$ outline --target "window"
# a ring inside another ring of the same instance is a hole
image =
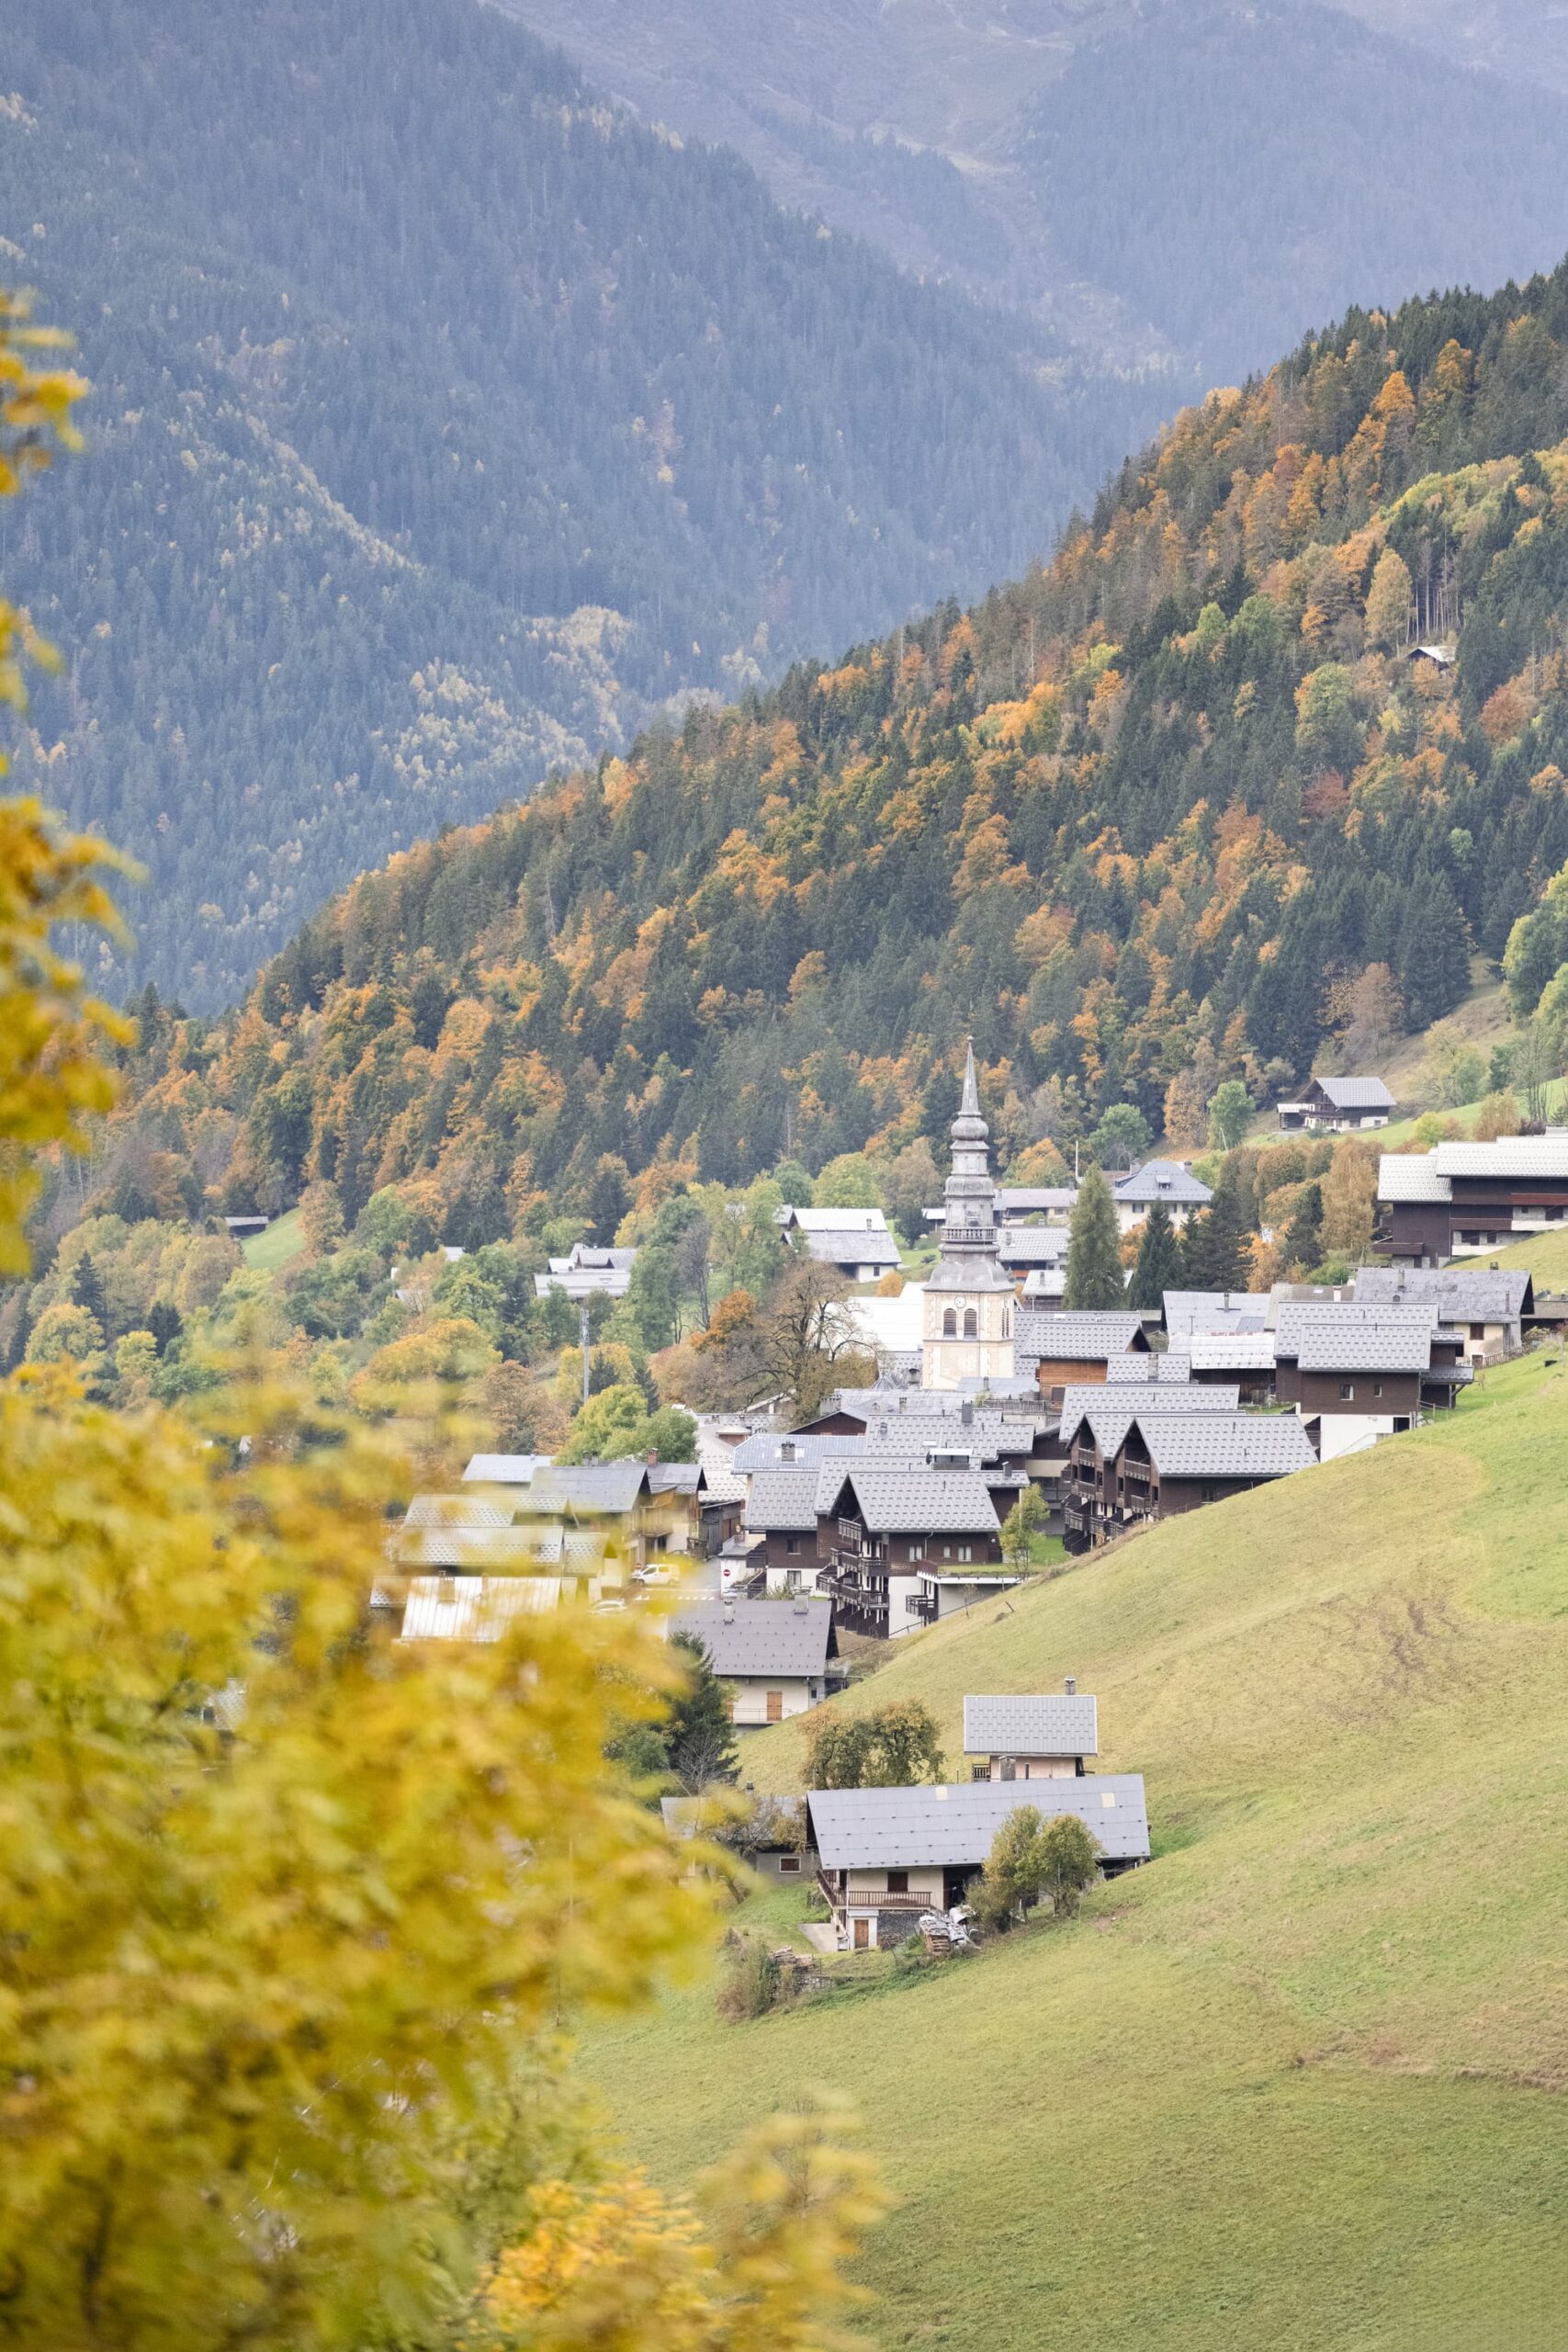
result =
[[[976,1310],[972,1307],[964,1310],[964,1336],[967,1339],[974,1339],[978,1337],[978,1321]]]
[[[799,1551],[799,1540],[798,1536],[792,1534],[786,1537],[785,1546],[786,1555],[796,1555]]]
[[[950,1545],[943,1544],[942,1549],[942,1558],[945,1560],[951,1560],[952,1556],[952,1549]]]
[[[908,1547],[908,1558],[912,1562],[924,1560],[925,1555],[925,1549],[923,1541],[911,1542]]]
[[[961,1562],[966,1563],[972,1560],[972,1547],[967,1544],[961,1544],[958,1549],[958,1557]]]
[[[951,1307],[944,1310],[942,1320],[942,1337],[955,1337],[957,1332],[957,1322],[956,1310]]]
[[[1339,1385],[1339,1396],[1342,1400],[1353,1400],[1355,1394],[1354,1384],[1342,1382]]]
[[[907,1894],[908,1891],[908,1871],[905,1869],[889,1869],[886,1872],[886,1892],[890,1894]]]
[[[802,1867],[801,1858],[798,1854],[788,1853],[779,1855],[778,1867],[780,1875],[793,1875],[800,1873]]]
[[[1472,1322],[1469,1327],[1469,1337],[1473,1341],[1485,1340],[1485,1325]]]

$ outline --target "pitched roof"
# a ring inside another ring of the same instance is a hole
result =
[[[1029,1756],[1089,1756],[1098,1752],[1097,1699],[1090,1694],[966,1695],[964,1702],[964,1753],[970,1754]]]
[[[1268,1294],[1243,1292],[1214,1293],[1175,1289],[1162,1293],[1162,1308],[1166,1329],[1173,1341],[1197,1332],[1216,1333],[1263,1329],[1269,1303]]]
[[[541,1454],[476,1453],[470,1459],[463,1474],[464,1483],[500,1485],[529,1485],[539,1468],[550,1466],[553,1457]]]
[[[1394,1099],[1384,1082],[1376,1077],[1344,1076],[1319,1079],[1316,1083],[1322,1093],[1337,1110],[1391,1110],[1394,1104]]]
[[[1356,1301],[1374,1304],[1436,1303],[1445,1320],[1517,1321],[1532,1299],[1532,1278],[1529,1271],[1507,1269],[1450,1269],[1392,1267],[1358,1269],[1355,1278]]]
[[[1283,1302],[1279,1308],[1274,1341],[1277,1360],[1297,1361],[1312,1334],[1315,1369],[1321,1369],[1321,1347],[1337,1343],[1350,1344],[1351,1337],[1374,1329],[1386,1332],[1406,1329],[1425,1336],[1428,1344],[1441,1319],[1441,1308],[1435,1300],[1376,1304],[1347,1300],[1342,1302]]]
[[[1568,1131],[1539,1136],[1506,1137],[1488,1143],[1462,1142],[1438,1143],[1432,1155],[1438,1173],[1445,1178],[1470,1177],[1568,1178]]]
[[[500,1639],[517,1615],[549,1611],[559,1604],[561,1581],[558,1577],[513,1576],[509,1577],[418,1577],[412,1580],[400,1635],[401,1640],[446,1639],[493,1642]]]
[[[1275,1336],[1266,1329],[1212,1334],[1193,1331],[1187,1342],[1193,1371],[1238,1371],[1272,1370],[1275,1363]]]
[[[1451,1199],[1451,1188],[1446,1176],[1438,1172],[1434,1154],[1383,1154],[1379,1161],[1378,1200],[1386,1203],[1442,1203]]]
[[[1301,1421],[1294,1414],[1139,1418],[1139,1429],[1153,1464],[1161,1477],[1263,1477],[1290,1474],[1314,1465],[1317,1459]]]
[[[892,1236],[885,1231],[867,1230],[841,1225],[832,1227],[808,1230],[803,1236],[807,1255],[818,1262],[839,1265],[870,1265],[896,1270],[901,1263],[900,1252]]]
[[[959,1784],[811,1792],[807,1799],[814,1842],[827,1870],[895,1867],[967,1866],[985,1862],[998,1828],[1019,1806],[1031,1805],[1045,1818],[1064,1814],[1077,1815],[1089,1827],[1108,1860],[1146,1860],[1149,1850],[1146,1802],[1141,1775],[1096,1775],[1040,1781],[971,1781]]]
[[[1115,1414],[1130,1421],[1143,1413],[1236,1412],[1239,1408],[1239,1391],[1235,1385],[1183,1385],[1173,1384],[1149,1384],[1141,1388],[1133,1384],[1072,1384],[1064,1388],[1061,1409],[1061,1430],[1066,1437],[1087,1414]]]
[[[1142,1318],[1136,1312],[1100,1311],[1036,1311],[1021,1307],[1015,1317],[1015,1357],[1040,1361],[1093,1361],[1130,1353],[1144,1336]]]
[[[824,1600],[705,1600],[686,1606],[670,1620],[671,1632],[691,1634],[702,1642],[715,1673],[724,1679],[771,1676],[791,1679],[819,1677],[825,1672],[832,1615],[830,1604]]]
[[[648,1487],[648,1465],[639,1459],[628,1458],[571,1465],[554,1464],[536,1474],[530,1491],[530,1500],[547,1501],[552,1507],[592,1516],[622,1516],[630,1512]]]
[[[412,1498],[400,1525],[403,1530],[464,1527],[508,1528],[513,1524],[510,1500],[497,1500],[475,1495],[421,1493]]]
[[[866,1529],[881,1534],[996,1533],[999,1523],[986,1479],[977,1471],[940,1471],[915,1464],[868,1465],[858,1462],[825,1467],[818,1491],[818,1508],[830,1512],[846,1485],[852,1487],[859,1517]]]
[[[564,1532],[559,1520],[536,1519],[521,1525],[502,1527],[435,1526],[400,1529],[388,1548],[398,1565],[406,1568],[456,1570],[474,1574],[525,1574],[539,1564],[559,1562],[563,1553]]]
[[[1059,1187],[998,1188],[997,1194],[998,1213],[1005,1217],[1065,1211],[1069,1213],[1077,1202],[1077,1188],[1073,1186]]]
[[[1066,1259],[1070,1243],[1070,1235],[1066,1227],[1018,1226],[1002,1227],[998,1236],[999,1254],[1003,1261],[1011,1266],[1054,1267]]]
[[[1205,1206],[1213,1200],[1212,1189],[1196,1178],[1183,1163],[1167,1159],[1153,1159],[1136,1168],[1112,1184],[1113,1196],[1118,1203],[1131,1205],[1152,1204],[1158,1200],[1180,1205]]]
[[[1297,1341],[1297,1359],[1302,1373],[1381,1372],[1392,1374],[1426,1372],[1430,1366],[1434,1331],[1431,1325],[1367,1322],[1357,1326],[1322,1325],[1306,1327]]]
[[[721,1504],[743,1501],[747,1491],[747,1479],[736,1462],[737,1447],[721,1440],[699,1419],[696,1444],[697,1459],[703,1472],[706,1498],[710,1502]]]
[[[1118,1387],[1181,1386],[1190,1385],[1191,1358],[1187,1351],[1167,1351],[1108,1360],[1106,1366],[1106,1385]]]
[[[814,1460],[758,1469],[751,1475],[744,1521],[749,1530],[760,1532],[816,1532],[816,1498],[818,1464]]]

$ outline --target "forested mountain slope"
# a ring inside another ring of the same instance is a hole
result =
[[[1453,281],[1488,284],[1552,264],[1568,242],[1568,196],[1558,164],[1568,119],[1568,94],[1540,89],[1540,58],[1563,51],[1549,9],[1516,0],[1515,17],[1539,16],[1538,36],[1464,41],[1465,20],[1490,13],[1472,0],[1416,11],[1393,0],[1356,0],[1351,8],[1281,0],[908,0],[893,9],[861,0],[807,0],[787,9],[745,0],[716,12],[703,0],[674,0],[652,13],[637,0],[500,0],[509,12],[557,40],[650,119],[733,142],[784,198],[876,240],[907,266],[944,276],[1046,319],[1099,359],[1144,366],[1145,427],[1209,384],[1241,377],[1355,299],[1388,301]],[[1525,65],[1529,87],[1474,68]]]
[[[608,109],[567,62],[475,0],[54,0],[9,31],[0,136],[4,272],[39,286],[41,312],[78,332],[91,445],[0,543],[6,580],[71,657],[67,681],[40,688],[17,775],[146,861],[139,974],[204,1007],[225,1001],[326,894],[397,845],[497,807],[693,686],[728,693],[955,590],[971,594],[1040,550],[1126,439],[1125,404],[1082,401],[1037,334],[901,278],[880,256],[779,210],[739,159],[662,138]]]
[[[1309,1064],[1369,976],[1418,1029],[1464,995],[1472,947],[1495,958],[1568,854],[1568,723],[1560,650],[1568,613],[1568,266],[1529,287],[1353,315],[1279,366],[1251,392],[1216,394],[1124,470],[1049,570],[853,652],[836,669],[797,666],[776,692],[659,730],[490,823],[400,854],[302,929],[237,1018],[213,1027],[152,1017],[123,1128],[188,1160],[231,1205],[286,1202],[312,1173],[335,1179],[351,1218],[373,1188],[417,1178],[455,1239],[493,1238],[539,1193],[577,1207],[601,1154],[739,1182],[792,1152],[815,1168],[836,1152],[942,1133],[953,1052],[973,1027],[1001,1164],[1127,1100],[1157,1125],[1173,1076],[1246,1077],[1258,1097]],[[1454,663],[1406,658],[1409,633],[1436,638],[1459,620]]]

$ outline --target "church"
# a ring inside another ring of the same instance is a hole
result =
[[[944,1189],[944,1215],[940,1261],[926,1281],[920,1382],[924,1388],[953,1391],[965,1379],[1010,1380],[1014,1370],[1015,1283],[1000,1263],[996,1193],[989,1170],[988,1128],[980,1113],[973,1046],[968,1048],[960,1110],[952,1125],[952,1169]]]

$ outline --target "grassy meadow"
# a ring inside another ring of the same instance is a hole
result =
[[[304,1250],[305,1238],[299,1210],[294,1209],[272,1220],[264,1231],[244,1240],[242,1247],[246,1265],[253,1270],[274,1274]]]
[[[955,1774],[964,1692],[1057,1688],[1068,1672],[1100,1697],[1103,1769],[1145,1771],[1155,1828],[1155,1864],[1095,1893],[1077,1923],[1043,1926],[942,1969],[737,2027],[718,2024],[708,1984],[672,1992],[655,2014],[593,2031],[583,2055],[633,2158],[671,2181],[714,2162],[748,2120],[823,2084],[852,2095],[899,2204],[864,2263],[879,2344],[982,2352],[1083,2345],[1105,2352],[1559,2352],[1568,2338],[1568,1531],[1562,1506],[1568,1371],[1539,1355],[1495,1372],[1440,1425],[1142,1535],[958,1622],[909,1639],[845,1704],[919,1695],[939,1714]],[[748,1740],[744,1773],[761,1788],[797,1786],[805,1732],[792,1724]],[[761,1916],[781,1928],[795,1897],[771,1894]]]

